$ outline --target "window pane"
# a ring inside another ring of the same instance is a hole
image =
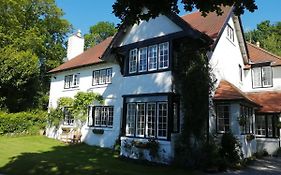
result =
[[[143,103],[138,103],[137,106],[137,116],[136,131],[136,135],[138,136],[142,136],[142,137],[144,136],[145,128],[145,104]]]
[[[150,46],[148,49],[148,69],[149,71],[156,70],[157,68],[157,45],[152,45],[154,46]]]
[[[64,117],[64,125],[73,125],[74,119],[74,118],[71,114],[70,110],[72,110],[68,107],[64,107],[63,109]]]
[[[111,83],[112,77],[112,68],[106,69],[107,73],[106,71],[106,83]]]
[[[68,75],[66,76],[65,77],[65,81],[64,88],[71,88],[73,85],[73,75]]]
[[[136,108],[136,104],[132,103],[128,103],[127,106],[127,110],[126,125],[126,135],[134,135],[135,133],[135,122]]]
[[[229,116],[230,118],[229,111],[229,106],[227,105],[218,105],[217,108],[217,131],[220,132],[228,132],[230,129],[230,121]]]
[[[165,43],[159,44],[159,69],[161,69],[168,68],[169,66],[169,43],[167,42]]]
[[[99,83],[100,76],[100,72],[97,70],[98,71],[94,71],[93,74],[93,85],[98,85]]]
[[[80,73],[79,75],[79,73],[74,75],[73,86],[75,87],[79,86]]]
[[[254,89],[256,87],[262,87],[261,80],[261,69],[259,66],[258,68],[254,68],[252,69],[253,77],[252,75],[253,81],[253,85]]]
[[[131,50],[129,54],[129,73],[135,73],[137,70],[137,49],[133,49],[135,50]]]
[[[107,126],[112,127],[113,125],[113,107],[108,107],[108,120],[107,118],[108,122],[107,120]]]
[[[158,129],[157,133],[159,138],[167,138],[168,119],[168,106],[166,102],[162,102],[164,103],[158,103]]]
[[[268,133],[268,137],[273,137],[273,123],[272,119],[273,121],[273,116],[272,115],[268,115],[267,118],[267,123],[268,129],[267,127]]]
[[[272,71],[270,66],[265,66],[267,67],[262,67],[262,78],[263,86],[267,87],[268,86],[272,86]]]
[[[106,126],[107,125],[108,111],[108,107],[102,107],[101,110],[101,126]]]
[[[101,108],[99,107],[95,107],[95,110],[93,111],[94,113],[93,112],[94,116],[93,114],[94,118],[94,126],[100,126],[101,124]]]
[[[154,103],[148,103],[147,106],[147,130],[146,135],[149,137],[155,137],[156,129],[156,104]]]
[[[262,136],[266,136],[266,125],[265,116],[263,115],[256,115],[255,122],[256,126],[255,127],[256,131],[256,135]]]
[[[147,70],[147,49],[145,46],[144,48],[140,48],[139,51],[139,72],[143,72]]]

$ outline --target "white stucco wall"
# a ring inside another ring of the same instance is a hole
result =
[[[242,88],[243,82],[240,81],[239,66],[240,64],[243,70],[244,64],[241,52],[239,46],[238,39],[236,34],[236,30],[234,30],[234,37],[235,37],[234,42],[233,42],[227,38],[227,33],[226,28],[225,28],[213,52],[208,54],[211,56],[209,57],[210,61],[209,62],[212,72],[215,76],[217,80],[217,86],[221,79],[225,79],[239,88]],[[232,17],[228,22],[229,25],[234,29],[234,25]]]
[[[114,106],[113,128],[104,128],[104,134],[95,134],[91,131],[96,127],[88,127],[87,125],[83,126],[82,131],[82,141],[90,145],[97,145],[103,147],[112,147],[119,136],[122,116],[123,104],[123,99],[122,95],[139,94],[155,93],[166,92],[171,92],[172,88],[172,80],[171,71],[140,75],[123,77],[120,72],[119,64],[109,63],[104,64],[99,64],[78,69],[71,70],[58,73],[52,75],[51,82],[50,94],[49,107],[55,108],[57,105],[57,100],[61,97],[73,97],[80,91],[90,91],[101,94],[105,100],[105,105],[110,105]],[[94,70],[104,69],[104,68],[112,67],[112,83],[105,85],[92,86],[92,74]],[[80,73],[80,83],[78,88],[64,89],[64,79],[65,75],[73,74],[75,73]],[[48,136],[53,137],[58,135],[52,130],[50,130],[50,133],[47,133]]]
[[[120,42],[119,46],[122,46],[140,41],[143,41],[152,38],[154,38],[181,31],[183,30],[173,22],[170,19],[163,15],[159,16],[154,19],[150,19],[147,23],[147,21],[142,21],[138,24],[133,25],[131,29],[129,29],[125,35],[124,39]]]

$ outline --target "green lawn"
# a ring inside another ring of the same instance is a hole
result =
[[[40,175],[47,174],[64,174],[68,175],[79,174],[85,175],[89,174],[106,175],[177,175],[196,174],[185,170],[172,167],[154,166],[141,164],[126,160],[121,159],[109,149],[104,149],[83,144],[71,145],[67,145],[55,140],[46,138],[41,136],[27,136],[23,137],[0,137],[0,174],[3,173],[7,175],[28,174]]]

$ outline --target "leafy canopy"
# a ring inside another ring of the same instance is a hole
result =
[[[274,24],[271,24],[269,20],[266,20],[257,25],[257,29],[252,30],[245,33],[246,40],[252,43],[260,42],[260,46],[265,49],[277,55],[281,56],[281,22],[278,22]]]
[[[117,0],[113,5],[113,13],[120,19],[122,23],[133,24],[140,20],[148,20],[156,17],[160,14],[169,14],[170,12],[179,13],[178,0],[161,0],[161,2],[157,1],[147,0]],[[204,16],[211,12],[215,12],[218,14],[222,14],[221,6],[235,6],[235,12],[238,16],[238,14],[243,14],[245,9],[250,10],[248,11],[253,12],[257,7],[254,0],[203,0],[180,0],[186,11],[191,11],[195,8],[199,9]],[[144,8],[148,9],[148,13],[143,13]]]
[[[98,44],[110,36],[113,36],[117,31],[116,27],[115,29],[114,23],[106,22],[107,21],[102,21],[100,22],[99,22],[95,25],[91,26],[90,29],[89,33],[84,35],[85,41],[85,47],[86,49],[91,47],[97,44]]]
[[[1,1],[0,10],[0,68],[0,104],[1,107],[6,107],[9,111],[13,112],[25,110],[33,107],[37,107],[40,102],[40,97],[44,97],[49,90],[49,78],[46,74],[46,72],[62,63],[62,60],[65,56],[65,36],[70,30],[70,25],[66,20],[61,19],[63,12],[56,5],[54,0],[9,0],[5,1]]]

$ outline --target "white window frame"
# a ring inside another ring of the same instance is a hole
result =
[[[134,50],[130,50],[129,55],[129,74],[136,73],[137,71],[137,67],[138,57],[137,59],[138,55],[138,50],[136,49],[132,49]]]
[[[169,120],[168,115],[168,102],[158,102],[157,105],[157,114],[158,112],[157,117],[158,115],[157,120],[157,138],[162,139],[167,139],[168,135],[168,118]],[[162,118],[166,118],[166,124],[164,122],[162,122],[160,123],[160,105],[166,105],[166,116],[161,116]],[[166,134],[166,136],[159,136],[159,134],[160,130],[164,131]],[[164,123],[166,126],[166,128],[164,129],[159,129],[159,126],[162,125],[163,127]]]
[[[80,73],[75,73],[77,74],[66,75],[64,79],[64,89],[75,88],[79,87],[80,81]]]
[[[216,105],[216,127],[217,133],[225,133],[230,131],[231,129],[231,115],[230,117],[231,112],[230,109],[231,111],[231,106],[228,104],[220,104]],[[220,120],[223,120],[223,126],[220,126]],[[225,107],[229,108],[228,109],[228,111],[225,111]],[[226,112],[228,112],[228,116],[224,116],[226,115]],[[228,118],[228,123],[225,123],[225,122]],[[220,109],[223,109],[223,111],[220,111]],[[222,130],[219,128],[223,128]],[[222,114],[223,116],[220,115]],[[228,130],[227,128],[228,126]]]
[[[266,117],[265,115],[261,115],[257,116],[256,114],[255,123],[255,134],[258,136],[262,137],[266,137],[266,128],[267,130],[266,125]],[[263,120],[260,119],[263,118]]]
[[[152,71],[157,70],[158,63],[157,59],[158,61],[158,45],[151,45],[153,46],[149,46],[148,49],[148,71]]]
[[[146,72],[147,70],[147,47],[142,47],[144,48],[140,48],[138,51],[138,72]]]
[[[93,86],[100,85],[108,84],[112,83],[112,68],[105,68],[107,69],[94,70],[93,73],[92,84]]]
[[[144,137],[145,133],[145,125],[146,111],[146,107],[145,103],[137,103],[137,104],[136,108],[137,106],[136,119],[136,136],[139,137]],[[141,113],[140,112],[139,106],[143,106],[143,116],[142,116],[138,115]],[[143,134],[139,133],[139,130],[142,131]]]
[[[256,67],[252,68],[252,78],[253,88],[261,88],[272,87],[273,85],[273,80],[272,67],[270,66],[259,66],[261,67]],[[267,85],[266,82],[269,82]]]
[[[165,42],[158,45],[158,68],[159,70],[163,69],[167,69],[169,66],[169,42]],[[165,67],[165,62],[167,62],[167,64]],[[167,53],[164,52],[167,51]],[[166,55],[166,60],[165,58]],[[162,64],[163,62],[163,66]]]
[[[94,127],[111,128],[113,127],[114,111],[114,107],[112,106],[93,106],[92,109],[92,113],[94,116],[92,115],[93,121],[94,119],[93,125]]]
[[[146,135],[148,138],[152,138],[156,137],[157,129],[157,121],[156,123],[157,117],[157,104],[154,102],[150,102],[146,104]],[[154,105],[154,116],[149,113],[151,111],[152,111],[149,107],[149,105]],[[151,127],[148,126],[151,125]],[[153,133],[155,134],[150,134]]]
[[[136,131],[135,130],[135,122],[137,109],[136,108],[136,103],[127,103],[127,107],[126,122],[126,136],[134,136]],[[132,133],[130,132],[133,131]],[[131,106],[133,107],[130,107]]]

